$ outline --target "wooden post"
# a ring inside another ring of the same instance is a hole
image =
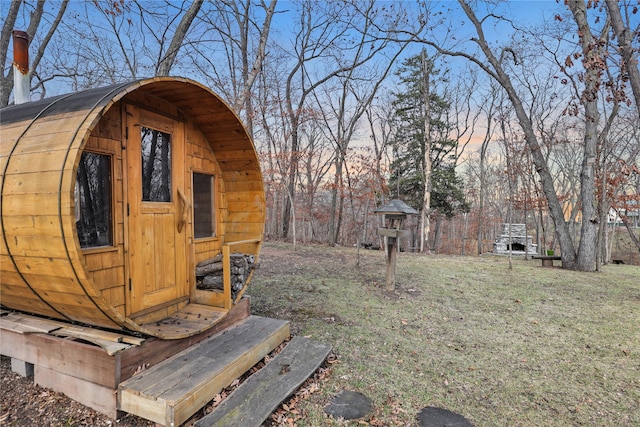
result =
[[[394,237],[387,237],[386,252],[387,279],[387,291],[393,291],[395,287],[395,280],[396,258],[396,254],[397,250],[396,243],[397,239]]]
[[[390,232],[387,236],[386,252],[387,274],[387,290],[392,292],[395,288],[396,255],[398,250],[398,240],[401,236],[401,231],[403,222],[403,218],[393,217],[386,217],[386,224]]]
[[[410,207],[400,200],[396,199],[391,201],[386,205],[380,208],[376,209],[376,213],[383,215],[383,220],[385,227],[378,228],[378,234],[385,237],[385,244],[387,271],[387,291],[393,291],[395,287],[396,254],[398,249],[398,239],[407,235],[407,230],[402,230],[402,225],[408,214],[418,214],[418,211]]]

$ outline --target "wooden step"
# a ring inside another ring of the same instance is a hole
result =
[[[281,352],[264,367],[245,381],[211,413],[195,423],[195,427],[257,427],[261,426],[270,414],[310,376],[317,370],[327,357],[331,349],[330,345],[318,342],[302,337],[294,337]]]
[[[217,394],[258,362],[266,355],[290,336],[289,322],[256,316],[249,317],[220,333],[208,338],[159,364],[121,383],[118,387],[118,409],[144,418],[165,426],[176,427],[183,423]]]

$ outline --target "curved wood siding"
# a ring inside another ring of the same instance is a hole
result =
[[[130,315],[127,285],[131,266],[128,251],[127,199],[126,141],[125,106],[167,115],[184,124],[184,176],[185,191],[191,195],[190,172],[205,171],[216,177],[216,195],[217,237],[208,239],[194,239],[192,228],[187,226],[185,265],[188,290],[178,292],[179,301],[172,305],[164,304],[160,312],[167,316],[186,305],[195,285],[195,263],[219,253],[224,243],[249,239],[262,239],[265,211],[261,172],[254,147],[241,122],[223,101],[205,87],[186,79],[154,78],[71,94],[3,109],[0,115],[2,140],[0,151],[1,184],[0,273],[0,301],[4,307],[110,328],[125,328],[172,338],[144,327],[142,320],[149,322],[149,315],[139,319]],[[109,154],[113,160],[113,243],[109,248],[81,249],[76,228],[74,191],[80,158],[85,149]],[[153,312],[154,307],[147,307],[144,313]]]

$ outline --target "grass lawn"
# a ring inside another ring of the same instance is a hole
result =
[[[384,252],[360,250],[360,267],[356,267],[356,248],[330,248],[323,246],[299,246],[297,250],[285,243],[268,243],[263,246],[261,258],[249,291],[253,314],[291,320],[292,333],[332,344],[338,361],[319,391],[297,404],[297,426],[368,425],[416,425],[416,414],[426,406],[436,406],[461,414],[477,426],[640,426],[640,266],[607,265],[602,273],[583,273],[540,267],[540,261],[515,259],[511,271],[506,257],[453,257],[402,253],[398,255],[396,292],[385,291]],[[349,422],[329,419],[322,410],[341,389],[363,392],[374,401],[374,412],[368,419]]]

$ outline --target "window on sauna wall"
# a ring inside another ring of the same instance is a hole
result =
[[[171,134],[141,126],[142,176],[143,201],[156,202],[171,202]]]
[[[112,245],[112,216],[111,185],[112,179],[111,156],[102,154],[83,152],[78,169],[74,195],[76,227],[79,240],[82,248],[88,248]]]
[[[203,238],[215,236],[214,193],[214,176],[200,173],[193,173],[193,196],[194,234],[195,238]]]

